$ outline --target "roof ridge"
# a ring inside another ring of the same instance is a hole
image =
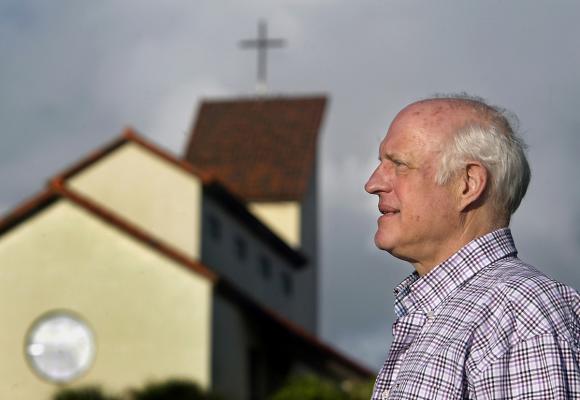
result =
[[[126,126],[120,134],[107,143],[90,152],[83,157],[62,170],[53,177],[53,179],[60,178],[65,180],[79,173],[93,164],[97,162],[123,145],[130,142],[141,146],[190,174],[197,176],[205,183],[212,181],[215,178],[210,174],[197,168],[186,161],[178,158],[157,144],[155,144],[130,126]]]
[[[236,97],[230,97],[226,96],[222,97],[202,98],[200,103],[217,102],[242,102],[251,101],[258,102],[281,101],[288,101],[319,100],[328,101],[329,97],[326,93],[305,94],[297,94],[288,96],[283,94],[273,94],[268,96],[247,94],[248,95],[240,95]]]

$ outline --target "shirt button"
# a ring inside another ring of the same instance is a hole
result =
[[[387,389],[382,392],[382,397],[381,395],[382,400],[388,400],[389,392],[389,390]]]
[[[434,312],[432,310],[428,310],[426,314],[428,319],[430,319],[430,320],[434,318],[435,316]]]

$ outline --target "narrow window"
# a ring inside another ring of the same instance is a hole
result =
[[[284,271],[282,274],[282,288],[285,295],[288,296],[292,295],[293,289],[293,282],[292,277],[289,273]]]
[[[237,257],[240,261],[244,261],[247,257],[247,245],[245,240],[239,236],[236,236],[234,240],[235,251]]]
[[[266,279],[270,279],[272,272],[272,266],[270,260],[270,259],[263,255],[262,255],[259,260],[260,269],[262,277]]]
[[[208,219],[209,231],[210,236],[215,240],[218,241],[221,239],[222,235],[222,229],[221,222],[217,217],[213,215],[209,215]]]

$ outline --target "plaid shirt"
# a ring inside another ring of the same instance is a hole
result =
[[[505,228],[493,232],[472,241],[428,274],[421,278],[415,273],[406,278],[395,290],[395,308],[396,320],[393,325],[393,342],[387,358],[376,380],[372,400],[395,399],[580,399],[580,296],[575,290],[552,280],[517,258],[517,252],[509,229]]]

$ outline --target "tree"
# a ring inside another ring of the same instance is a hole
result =
[[[190,381],[182,379],[170,379],[170,380],[162,382],[151,383],[140,389],[131,391],[130,398],[132,400],[219,400],[219,397],[212,393],[204,391],[196,384]]]
[[[312,375],[294,376],[279,390],[271,397],[271,400],[348,400],[345,393],[335,384]]]
[[[358,380],[356,381],[347,381],[341,385],[343,390],[345,391],[349,400],[369,400],[371,397],[374,384],[374,380],[362,381]]]
[[[298,375],[289,379],[287,383],[272,396],[269,400],[369,400],[371,396],[373,384],[371,381],[345,381],[339,385],[319,377],[312,375]]]
[[[87,386],[89,387],[75,388],[67,388],[59,390],[53,397],[53,400],[120,400],[120,398],[113,396],[105,394],[100,387],[94,386]]]

